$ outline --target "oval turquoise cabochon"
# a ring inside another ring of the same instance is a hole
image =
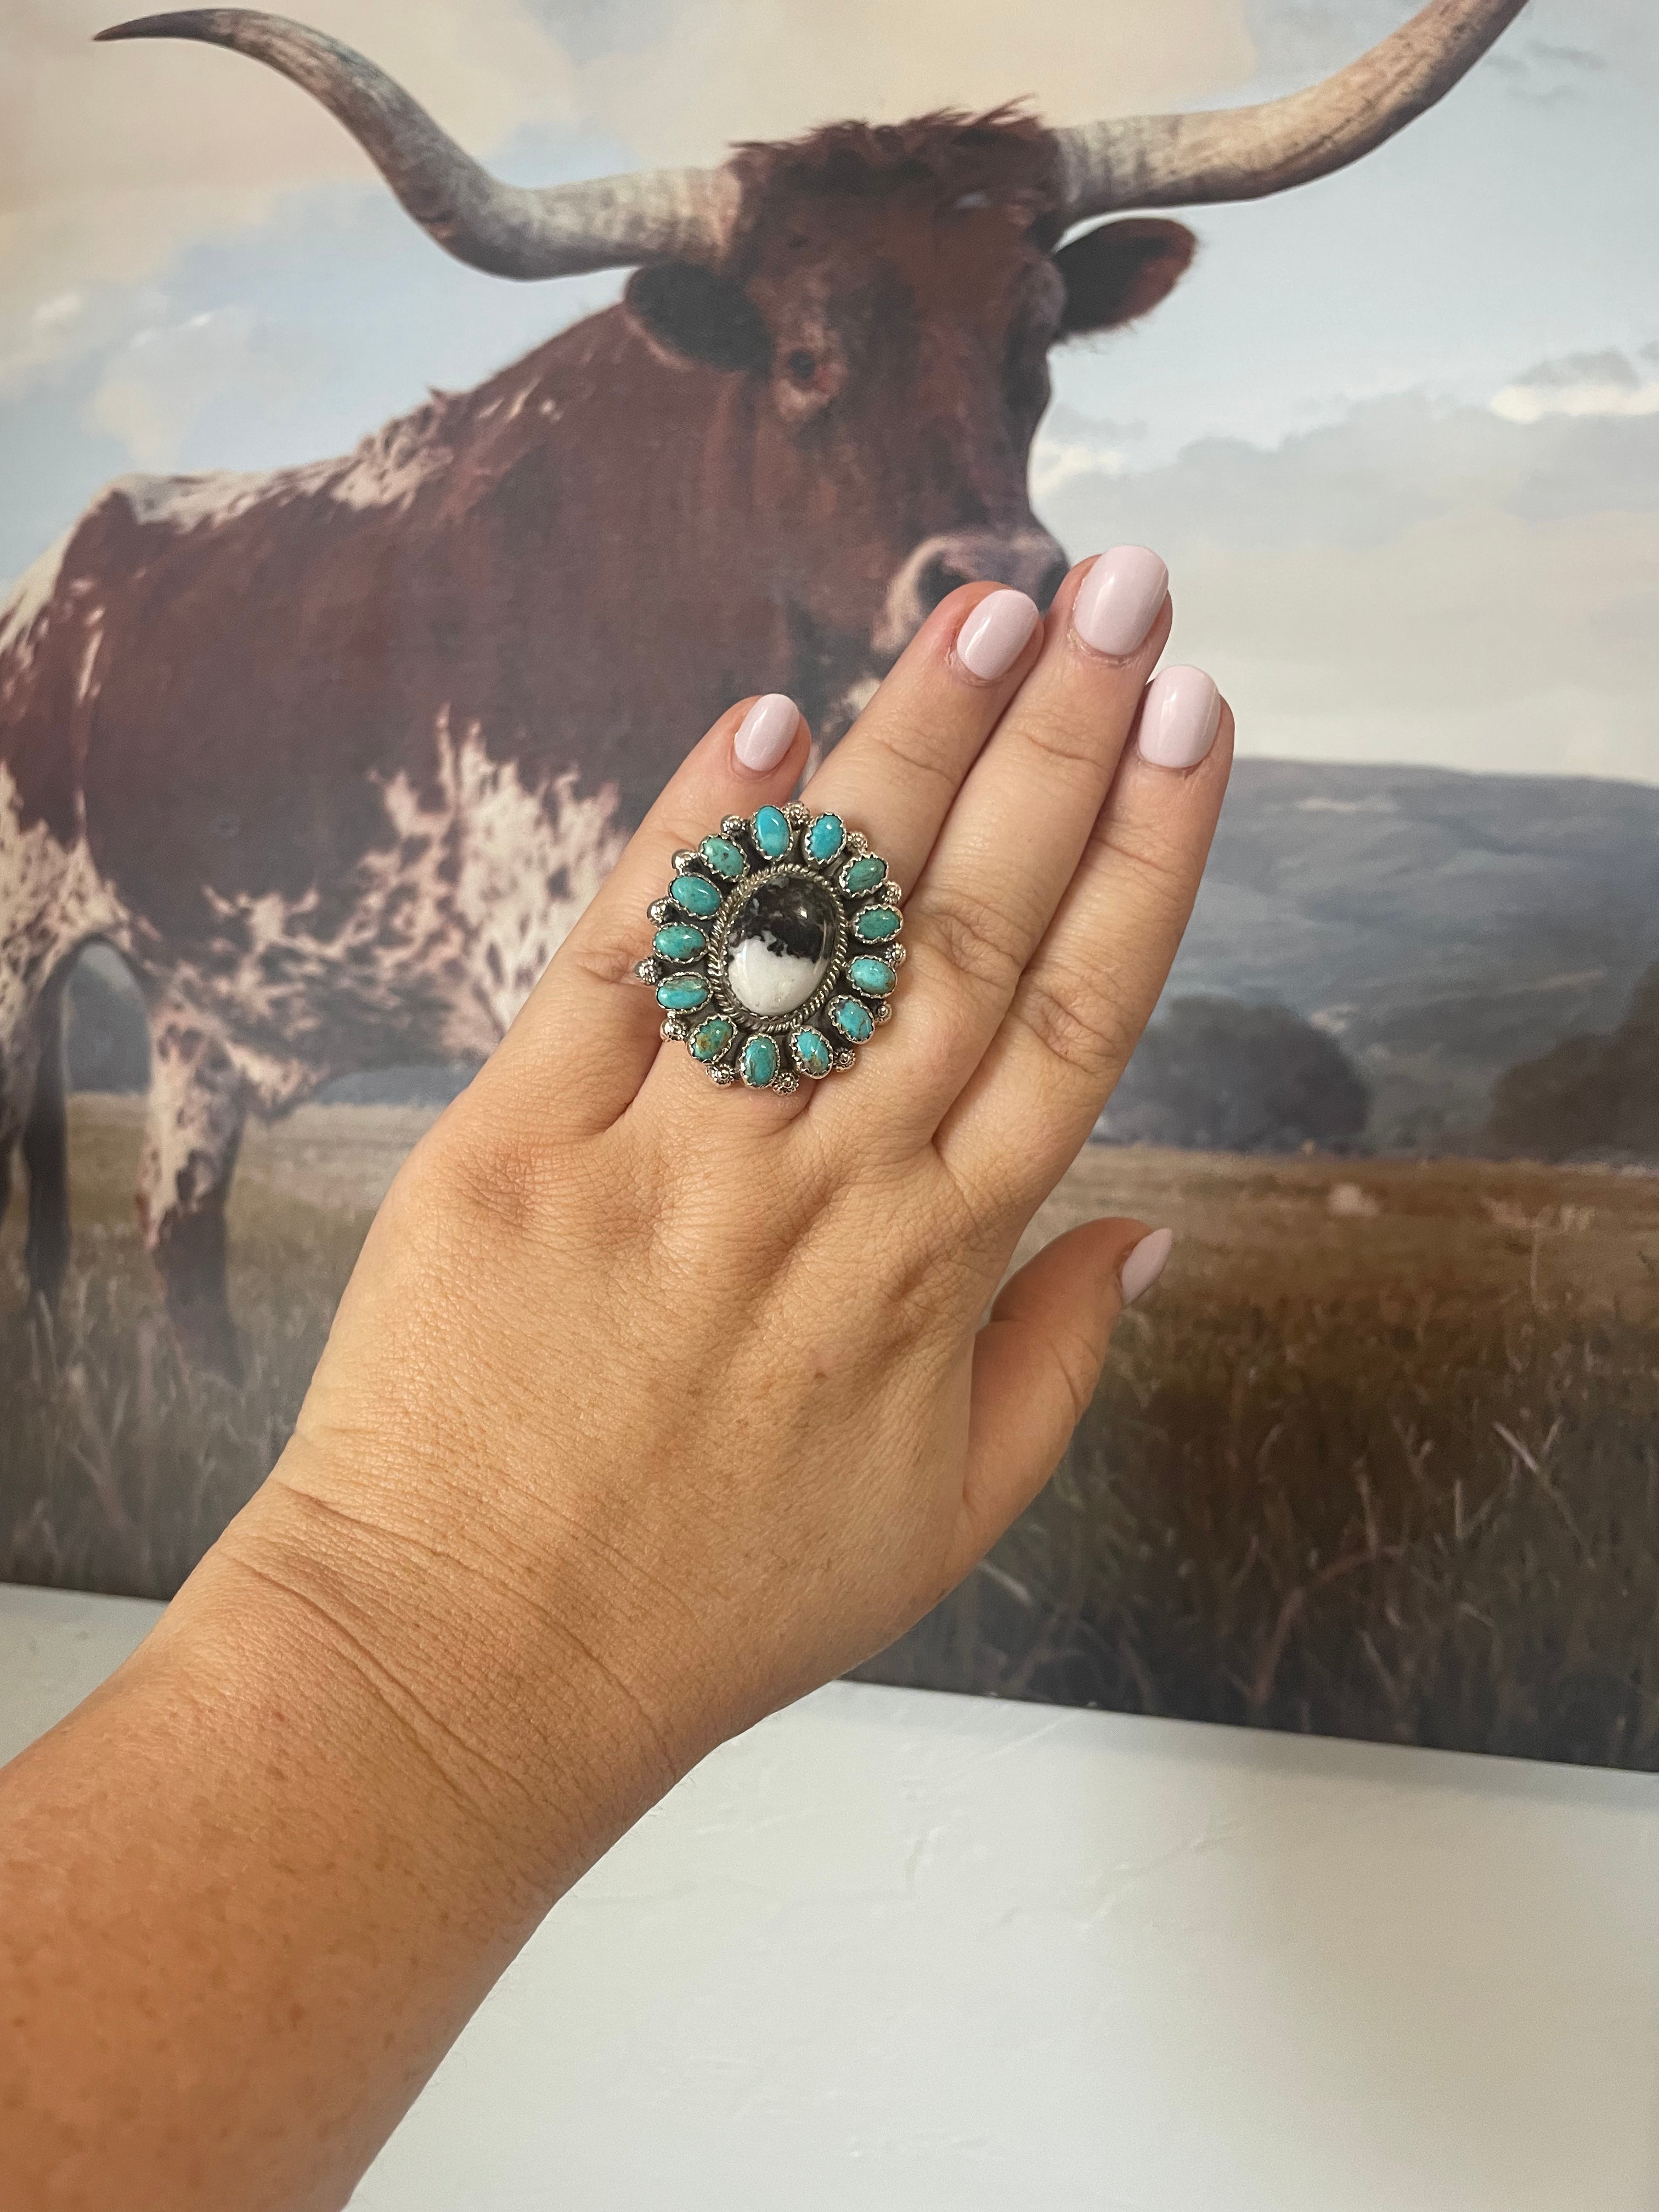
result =
[[[888,961],[872,956],[859,956],[850,962],[848,970],[848,979],[854,989],[876,996],[884,997],[894,988],[896,971]]]
[[[769,1035],[757,1034],[749,1037],[744,1046],[741,1056],[741,1073],[744,1082],[751,1087],[764,1087],[771,1083],[778,1071],[779,1057],[776,1043]]]

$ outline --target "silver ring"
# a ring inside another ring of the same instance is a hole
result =
[[[674,878],[666,895],[647,908],[655,929],[652,952],[635,970],[664,1008],[661,1036],[682,1042],[717,1085],[793,1092],[803,1076],[817,1080],[855,1064],[858,1048],[891,1017],[891,997],[902,962],[901,891],[863,836],[848,829],[839,816],[793,803],[723,820],[719,832],[673,855]]]

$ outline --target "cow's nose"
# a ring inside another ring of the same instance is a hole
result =
[[[1046,532],[1034,526],[1017,531],[971,530],[938,534],[916,546],[893,578],[872,642],[884,658],[896,657],[932,611],[961,584],[972,581],[993,581],[1022,589],[1045,609],[1066,572],[1064,549]]]

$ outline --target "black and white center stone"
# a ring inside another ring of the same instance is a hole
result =
[[[726,980],[732,996],[744,1009],[764,1019],[787,1014],[806,1002],[828,972],[837,943],[837,910],[831,891],[806,875],[791,872],[762,878],[734,916],[724,945]]]

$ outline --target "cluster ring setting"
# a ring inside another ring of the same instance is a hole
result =
[[[723,819],[719,830],[673,856],[674,877],[667,892],[647,908],[654,929],[652,953],[635,968],[663,1009],[662,1037],[684,1042],[715,1085],[792,1093],[804,1077],[817,1081],[855,1064],[858,1048],[891,1018],[891,997],[902,961],[901,890],[865,837],[832,812],[816,813],[795,802]]]

